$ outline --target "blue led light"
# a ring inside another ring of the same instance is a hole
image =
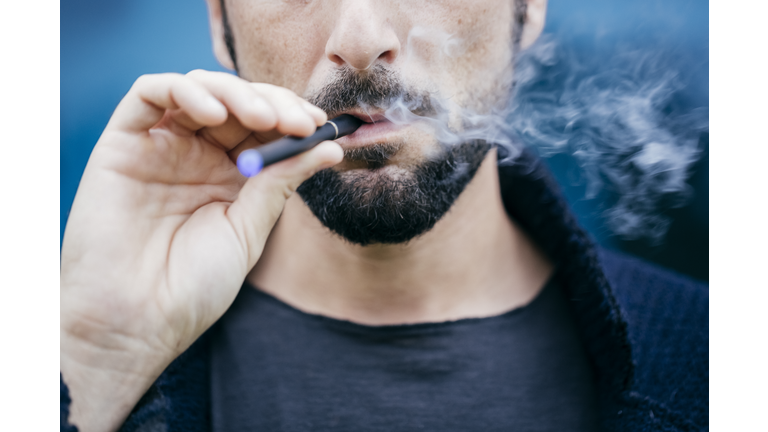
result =
[[[263,169],[263,159],[260,153],[254,149],[248,149],[239,154],[237,161],[237,166],[240,173],[247,177],[252,177],[258,174]]]

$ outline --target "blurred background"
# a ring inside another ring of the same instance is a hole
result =
[[[185,73],[193,69],[223,70],[212,54],[206,7],[204,0],[61,0],[61,187],[61,237],[83,171],[91,151],[117,104],[140,74],[171,72]],[[550,0],[545,33],[571,61],[563,66],[579,64],[578,78],[598,74],[607,66],[632,68],[632,63],[612,61],[628,52],[653,53],[656,66],[672,71],[677,78],[677,85],[659,109],[673,117],[708,108],[709,101],[709,2],[684,0],[627,0],[620,2],[608,0]],[[696,132],[699,159],[690,167],[688,198],[683,202],[662,200],[657,212],[671,223],[665,236],[654,241],[648,238],[629,239],[615,234],[606,224],[605,213],[617,200],[616,191],[607,186],[595,194],[589,194],[582,163],[568,152],[547,154],[546,158],[579,220],[598,242],[608,248],[625,252],[703,281],[709,280],[709,169],[708,132]],[[558,92],[558,80],[541,80],[536,90]]]

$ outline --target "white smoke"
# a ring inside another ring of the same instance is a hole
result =
[[[532,47],[518,54],[514,68],[515,88],[508,107],[482,114],[458,106],[452,101],[437,94],[430,95],[432,104],[438,108],[436,115],[428,118],[412,113],[413,101],[395,100],[385,113],[386,118],[397,124],[419,125],[428,128],[441,143],[451,144],[474,139],[482,139],[507,148],[509,156],[500,163],[513,163],[522,146],[529,146],[544,157],[566,152],[578,161],[587,179],[586,198],[595,198],[601,190],[607,189],[618,197],[605,214],[607,224],[614,233],[628,239],[646,238],[659,242],[668,229],[669,221],[660,211],[661,207],[682,206],[690,196],[691,189],[687,182],[692,166],[700,157],[699,136],[708,129],[708,109],[703,107],[683,112],[669,111],[670,103],[687,82],[667,52],[626,50],[599,65],[586,61],[561,47],[552,36],[544,35]],[[407,44],[430,43],[441,56],[458,57],[464,52],[462,41],[442,31],[416,27],[409,35]],[[462,128],[451,127],[451,118],[459,115]],[[408,49],[409,61],[420,61],[414,55],[415,49]]]
[[[517,85],[507,118],[522,141],[546,157],[560,152],[570,154],[580,163],[587,180],[587,198],[594,198],[604,188],[617,195],[616,202],[605,213],[607,224],[612,231],[626,239],[647,238],[658,243],[666,232],[671,221],[660,212],[661,207],[678,207],[684,205],[691,195],[691,188],[687,183],[691,168],[703,152],[699,145],[700,134],[708,130],[708,108],[700,107],[683,112],[674,109],[674,99],[687,83],[683,65],[675,61],[674,54],[660,50],[627,50],[599,60],[604,64],[597,65],[566,51],[550,36],[545,36],[518,58],[516,72]]]

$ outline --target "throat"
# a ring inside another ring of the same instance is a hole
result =
[[[367,325],[385,325],[434,322],[495,316],[529,303],[544,286],[552,271],[550,262],[506,214],[500,196],[495,155],[493,151],[483,162],[476,175],[448,212],[431,230],[405,243],[360,245],[348,242],[324,227],[297,194],[290,198],[279,221],[268,240],[261,258],[247,278],[253,286],[304,312]]]

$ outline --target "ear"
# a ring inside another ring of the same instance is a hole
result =
[[[529,47],[535,42],[542,32],[545,24],[547,0],[524,0],[527,4],[525,21],[520,40],[520,48],[525,49]]]
[[[235,65],[230,55],[226,44],[223,20],[223,12],[221,6],[221,0],[206,0],[208,7],[212,43],[215,56],[218,61],[222,66],[231,70],[235,70]]]

